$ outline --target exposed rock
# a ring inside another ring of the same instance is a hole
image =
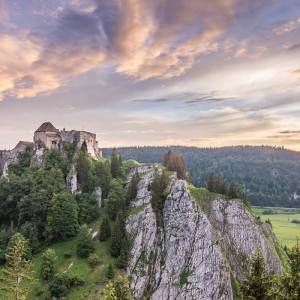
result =
[[[136,165],[132,166],[129,174],[127,178],[127,183],[126,187],[127,189],[131,181],[133,175],[137,172],[140,178],[137,188],[138,188],[136,199],[135,201],[132,201],[130,205],[133,207],[137,207],[146,204],[150,203],[151,199],[151,195],[150,186],[153,181],[155,173],[161,174],[162,173],[162,169],[157,165],[147,165],[139,164],[141,165]],[[175,182],[177,178],[175,172],[170,175],[170,179],[171,183]]]
[[[102,206],[102,191],[101,187],[96,187],[94,191],[94,195],[95,195],[98,208],[101,208]]]
[[[41,147],[37,149],[36,149],[34,154],[31,160],[31,167],[42,167],[43,165],[44,151],[45,149]]]
[[[73,167],[70,172],[67,176],[66,180],[67,186],[71,191],[73,194],[76,193],[77,189],[77,173],[75,171],[74,167]]]
[[[227,200],[217,199],[212,202],[211,207],[210,219],[218,233],[219,239],[223,241],[226,249],[226,254],[229,261],[239,280],[243,279],[243,272],[247,269],[249,269],[249,259],[254,253],[257,247],[261,247],[266,263],[266,271],[271,272],[281,273],[282,269],[281,262],[274,248],[274,243],[266,238],[262,227],[257,224],[255,218],[243,204],[240,200]]]
[[[132,169],[131,177],[136,170],[142,177],[138,185],[138,196],[134,206],[141,206],[142,211],[128,218],[126,227],[130,238],[133,242],[127,272],[130,279],[130,284],[136,299],[146,298],[155,300],[174,299],[201,299],[205,300],[218,299],[233,299],[231,284],[231,274],[236,274],[238,278],[242,278],[242,272],[248,265],[248,258],[260,245],[269,271],[282,272],[281,263],[276,253],[274,245],[275,237],[266,238],[271,235],[269,227],[264,228],[257,223],[254,216],[249,212],[239,200],[226,201],[221,199],[212,199],[210,211],[205,213],[196,203],[189,192],[186,181],[178,180],[172,185],[170,193],[166,199],[164,208],[162,213],[163,225],[159,226],[154,212],[150,204],[151,193],[147,188],[153,177],[155,169],[143,166]]]
[[[8,177],[9,174],[8,169],[8,165],[9,165],[8,161],[6,161],[3,168],[3,172],[2,176],[7,177]]]

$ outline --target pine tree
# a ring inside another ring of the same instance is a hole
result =
[[[102,163],[101,172],[99,180],[100,185],[102,192],[102,199],[106,199],[107,197],[108,196],[110,183],[112,179],[112,176],[110,166],[108,161],[104,161],[106,162]]]
[[[179,153],[169,150],[169,151],[164,154],[164,161],[163,163],[166,168],[170,171],[176,171],[177,173],[177,177],[180,179],[188,180],[188,173],[187,169],[186,164],[183,158]]]
[[[116,266],[120,269],[126,269],[128,264],[128,255],[129,257],[128,251],[129,247],[128,242],[126,237],[124,238],[123,238],[121,251],[120,255],[117,259]]]
[[[115,289],[115,293],[118,300],[133,300],[132,292],[129,286],[129,284],[127,278],[124,276],[120,276],[120,275],[114,280],[113,285]]]
[[[94,247],[92,237],[89,232],[88,229],[87,225],[83,225],[80,229],[78,235],[76,243],[76,252],[79,257],[87,258],[94,250]]]
[[[296,300],[300,299],[300,249],[299,238],[297,237],[296,245],[293,247],[289,255],[290,259],[289,263],[290,267],[290,272],[285,274],[282,278],[281,287],[279,292],[281,296],[282,297],[278,299],[292,300]]]
[[[137,187],[139,180],[139,176],[137,172],[135,172],[132,177],[131,181],[128,187],[126,195],[126,203],[127,207],[129,205],[131,200],[136,198],[137,194]]]
[[[111,235],[111,231],[108,218],[105,216],[102,222],[100,227],[99,240],[102,241],[106,241]]]
[[[88,163],[87,156],[86,152],[81,150],[79,153],[78,161],[77,162],[76,166],[77,178],[78,182],[81,186],[81,188],[85,188],[85,184],[87,180],[89,171],[89,167]]]
[[[113,179],[111,182],[110,186],[110,190],[108,196],[106,204],[106,208],[108,215],[110,219],[115,220],[119,211],[124,211],[125,207],[125,191],[121,182],[120,179]]]
[[[265,263],[264,258],[262,255],[261,248],[257,248],[255,253],[251,261],[251,268],[250,273],[245,275],[245,280],[242,282],[241,289],[243,295],[243,299],[248,300],[248,299],[265,300],[271,299],[269,295],[269,291],[271,290],[271,283],[270,276],[265,273]]]
[[[113,257],[117,257],[121,254],[122,246],[122,242],[126,235],[125,228],[125,221],[124,216],[122,211],[120,211],[117,216],[116,221],[113,228],[111,241],[110,248],[110,252]]]
[[[113,266],[110,262],[109,264],[106,272],[106,276],[108,279],[112,279],[114,276],[114,271]]]
[[[215,178],[214,173],[210,173],[209,176],[207,184],[207,188],[210,192],[214,192],[215,184]]]
[[[43,254],[41,258],[40,272],[40,276],[43,280],[47,280],[52,279],[57,270],[57,262],[58,258],[56,255],[55,250],[48,248]]]
[[[228,193],[229,198],[234,199],[234,198],[238,198],[239,196],[239,190],[237,185],[235,184],[237,183],[232,182],[229,188]]]
[[[1,295],[6,297],[2,299],[13,299],[18,300],[25,299],[28,291],[28,283],[27,281],[31,280],[30,273],[30,268],[31,264],[30,260],[26,259],[26,244],[27,242],[24,237],[18,236],[15,240],[14,244],[9,247],[6,255],[6,259],[7,263],[3,271],[5,277],[0,279],[1,286],[0,284]],[[19,285],[22,280],[22,287]]]
[[[118,300],[118,299],[115,293],[115,289],[112,283],[113,282],[109,282],[105,287],[102,293],[102,295],[101,299],[104,300]]]
[[[121,157],[116,148],[114,148],[112,152],[111,159],[111,173],[113,178],[116,178],[120,177],[121,173],[122,161]]]

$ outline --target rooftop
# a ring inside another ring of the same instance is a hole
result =
[[[59,130],[54,127],[51,122],[46,122],[42,124],[35,132],[59,132]]]

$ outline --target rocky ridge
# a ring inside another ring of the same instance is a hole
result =
[[[163,225],[159,225],[151,205],[151,194],[149,187],[155,172],[162,172],[158,166],[154,167],[141,165],[132,169],[128,177],[128,183],[134,172],[138,172],[141,178],[138,185],[138,194],[131,206],[140,207],[141,211],[127,218],[127,230],[132,244],[127,272],[130,279],[130,284],[136,299],[140,299],[144,297],[155,300],[174,299],[234,299],[232,284],[233,276],[239,279],[243,278],[243,271],[248,265],[248,259],[257,247],[261,247],[268,266],[268,271],[282,272],[281,262],[275,250],[273,239],[268,239],[267,231],[271,228],[265,228],[256,222],[255,218],[239,200],[235,200],[213,199],[208,210],[201,208],[192,197],[186,182],[182,180],[175,180],[174,175],[170,181],[170,192],[166,199],[162,214],[163,218]]]

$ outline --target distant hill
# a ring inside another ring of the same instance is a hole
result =
[[[245,193],[250,201],[254,205],[269,206],[300,207],[300,152],[293,151],[282,148],[266,146],[237,146],[217,148],[201,148],[193,147],[174,146],[170,147],[131,147],[117,148],[122,156],[123,160],[134,159],[138,161],[147,163],[162,162],[164,152],[170,149],[181,153],[185,159],[188,167],[193,184],[198,187],[205,187],[209,173],[213,172],[218,175],[223,176],[228,183],[235,181]],[[105,158],[111,154],[112,149],[106,148],[102,149]]]

